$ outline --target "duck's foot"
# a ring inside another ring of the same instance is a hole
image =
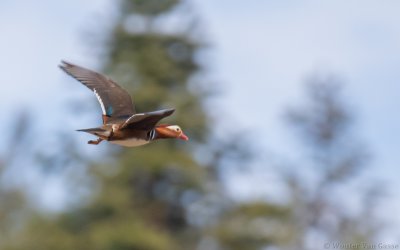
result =
[[[100,138],[95,141],[93,140],[88,141],[88,144],[97,145],[102,141],[104,140]]]

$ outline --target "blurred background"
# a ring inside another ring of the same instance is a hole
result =
[[[0,4],[0,64],[3,88],[0,94],[0,110],[2,138],[0,142],[0,249],[63,249],[158,250],[171,249],[220,250],[333,249],[334,244],[382,244],[399,247],[400,225],[400,194],[398,190],[399,136],[400,119],[395,110],[399,107],[400,51],[399,2],[354,1],[308,2],[270,1],[154,0],[20,1],[2,0]],[[176,113],[164,121],[180,125],[190,138],[189,142],[161,141],[137,148],[123,148],[105,143],[95,146],[85,144],[92,136],[74,131],[101,124],[101,110],[94,95],[78,82],[62,73],[57,66],[62,59],[105,73],[132,93],[138,111],[144,112],[162,108],[176,107]]]

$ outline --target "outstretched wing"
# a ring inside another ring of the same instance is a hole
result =
[[[144,113],[140,113],[132,115],[131,117],[127,119],[120,129],[127,128],[132,128],[144,130],[149,130],[153,128],[159,121],[165,117],[169,116],[176,110],[174,109],[164,109],[166,110],[162,110]]]
[[[63,61],[60,68],[68,74],[74,78],[79,81],[87,87],[94,92],[100,104],[102,110],[103,116],[108,116],[108,122],[123,116],[131,116],[135,113],[135,109],[131,97],[126,90],[122,88],[116,83],[107,77],[101,74],[79,66]]]

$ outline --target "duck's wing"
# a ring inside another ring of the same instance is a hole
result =
[[[107,77],[101,74],[85,68],[63,61],[62,61],[60,68],[69,75],[79,81],[94,92],[100,104],[102,110],[104,123],[119,119],[122,117],[129,117],[135,114],[135,110],[132,99],[128,92],[121,87],[116,83]]]
[[[143,130],[149,130],[155,127],[155,126],[159,121],[165,117],[169,116],[176,110],[174,109],[165,109],[163,110],[155,111],[151,112],[134,114],[124,122],[120,129],[129,128],[131,128]]]

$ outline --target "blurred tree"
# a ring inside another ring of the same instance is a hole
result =
[[[226,233],[215,233],[211,228],[219,228],[218,232],[223,232],[223,225],[217,226],[221,215],[229,210],[231,214],[255,210],[279,215],[278,208],[257,206],[233,211],[231,201],[226,196],[221,182],[222,174],[221,166],[235,156],[231,161],[239,162],[246,159],[243,148],[228,141],[220,142],[212,138],[212,131],[208,128],[212,123],[210,116],[205,112],[204,105],[207,96],[216,87],[202,80],[202,67],[199,61],[199,55],[205,46],[204,42],[195,35],[196,23],[195,18],[189,18],[184,1],[174,0],[121,0],[121,10],[105,48],[106,56],[104,66],[106,73],[132,93],[138,111],[148,111],[174,106],[178,111],[164,122],[173,121],[181,126],[190,137],[189,143],[173,140],[160,141],[140,148],[115,150],[105,163],[96,163],[89,167],[91,174],[95,176],[98,190],[90,201],[51,220],[38,216],[33,219],[23,236],[15,243],[4,249],[96,249],[119,250],[138,249],[143,250],[174,249],[196,249],[198,245],[204,249],[204,241],[211,238],[217,243],[224,237],[230,238]],[[254,238],[249,232],[239,238],[242,247],[248,242],[257,241],[245,249],[253,249],[271,241],[271,237]],[[227,244],[221,241],[221,248],[233,246],[227,239]],[[184,22],[174,23],[173,17],[183,18]]]
[[[7,146],[5,150],[0,156],[0,248],[2,248],[2,243],[13,237],[14,235],[22,225],[23,219],[29,210],[27,206],[27,199],[21,187],[16,185],[9,178],[11,168],[16,165],[22,152],[30,131],[28,130],[29,119],[27,113],[21,112],[17,117],[13,126],[14,130],[7,142]]]
[[[375,210],[382,196],[383,187],[369,179],[368,186],[361,176],[368,164],[370,157],[367,151],[366,145],[360,142],[353,130],[353,123],[354,117],[345,101],[341,91],[342,85],[335,77],[312,77],[306,86],[307,94],[306,104],[297,106],[288,110],[285,117],[289,125],[298,135],[300,144],[295,147],[302,156],[300,160],[286,166],[279,166],[282,171],[282,177],[289,193],[283,200],[289,200],[286,205],[279,205],[270,204],[266,201],[243,203],[232,206],[220,219],[213,229],[217,242],[208,243],[203,249],[229,249],[238,250],[273,249],[324,249],[324,243],[340,242],[345,243],[360,243],[374,242],[383,223],[375,218]],[[288,155],[283,157],[283,162],[288,162],[292,156]]]
[[[369,180],[370,185],[365,185],[360,176],[367,166],[370,158],[365,144],[361,143],[353,129],[353,123],[354,117],[345,101],[341,90],[343,85],[334,77],[322,77],[316,76],[309,79],[307,86],[307,101],[305,105],[290,109],[287,113],[288,124],[296,131],[300,139],[299,152],[303,152],[306,157],[289,167],[285,176],[291,192],[292,226],[297,230],[297,235],[292,244],[293,249],[321,249],[324,242],[347,242],[352,243],[371,242],[377,234],[378,222],[374,218],[374,210],[381,195],[382,187],[376,186],[373,180]]]

